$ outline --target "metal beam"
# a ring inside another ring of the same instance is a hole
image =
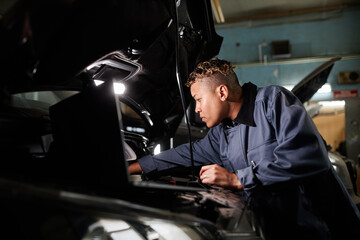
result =
[[[269,65],[274,65],[295,64],[305,63],[318,62],[323,62],[331,59],[335,57],[341,57],[343,61],[344,60],[351,59],[359,59],[360,55],[359,54],[356,54],[352,55],[345,55],[327,56],[315,57],[301,58],[297,58],[282,60],[271,61],[263,62],[242,63],[232,63],[232,64],[235,68],[246,67],[260,66]]]
[[[220,0],[211,0],[211,2],[212,10],[216,20],[216,23],[225,23],[225,19],[223,13],[220,2],[218,1]]]
[[[318,12],[322,12],[340,9],[357,6],[360,5],[360,3],[354,3],[350,4],[343,4],[331,6],[301,9],[278,12],[262,13],[260,14],[241,17],[226,18],[226,23],[232,23],[245,21],[262,19],[280,17],[295,15],[305,14]],[[224,22],[225,24],[225,19]]]

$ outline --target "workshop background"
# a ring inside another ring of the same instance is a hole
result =
[[[323,63],[336,56],[342,57],[341,61],[336,62],[331,72],[326,85],[313,96],[307,104],[314,104],[319,102],[323,105],[319,114],[313,119],[323,137],[332,148],[346,154],[351,159],[357,160],[360,156],[360,101],[359,97],[360,83],[360,0],[305,0],[301,1],[281,0],[212,0],[213,13],[216,20],[216,32],[225,38],[218,57],[227,59],[234,65],[241,84],[251,81],[260,87],[275,84],[284,86],[290,89],[307,75]]]

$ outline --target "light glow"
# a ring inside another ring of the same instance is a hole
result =
[[[180,240],[191,240],[191,239],[183,229],[181,229],[181,227],[171,223],[161,222],[150,222],[149,224],[151,228],[155,230],[161,236],[165,239]]]
[[[140,133],[145,133],[145,129],[144,128],[136,127],[127,126],[126,129],[128,131]]]
[[[317,92],[318,93],[330,93],[332,90],[331,85],[328,83],[324,84]]]
[[[294,85],[284,85],[283,87],[290,91],[294,88]]]
[[[123,83],[119,83],[115,82],[116,83],[113,83],[114,92],[115,94],[119,94],[120,95],[124,93],[126,88],[125,89],[125,85]],[[93,79],[95,86],[98,86],[104,83],[104,81],[95,79],[94,81]]]
[[[153,151],[154,155],[155,155],[159,154],[161,151],[161,145],[159,144],[158,143],[154,149],[154,153]]]
[[[104,83],[104,81],[100,80],[94,80],[95,86],[98,86]]]
[[[124,93],[126,88],[125,89],[125,85],[122,83],[114,83],[114,90],[115,94],[119,94],[120,95]]]
[[[318,93],[330,93],[332,90],[332,88],[330,84],[329,83],[325,83],[317,92]],[[294,85],[284,85],[286,86],[282,86],[290,91],[294,88]]]

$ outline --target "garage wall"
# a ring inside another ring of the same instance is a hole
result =
[[[346,146],[347,156],[352,159],[355,160],[360,160],[360,99],[347,99],[346,102],[345,106],[346,122]],[[359,177],[360,179],[360,174]]]
[[[236,66],[235,70],[241,83],[251,81],[259,86],[264,86],[272,84],[287,85],[293,85],[297,83],[318,66],[327,60],[334,56],[342,56],[342,60],[336,63],[329,77],[328,81],[332,86],[333,90],[356,89],[360,92],[360,83],[350,84],[338,84],[338,73],[344,71],[360,71],[360,32],[358,28],[360,21],[360,7],[355,7],[323,13],[318,13],[278,19],[268,19],[256,21],[250,21],[233,24],[216,25],[216,29],[218,34],[224,37],[224,41],[218,57],[229,60]],[[289,40],[290,46],[290,58],[284,58],[280,59],[272,57],[271,50],[271,41]],[[311,100],[333,100],[333,93],[316,95]]]

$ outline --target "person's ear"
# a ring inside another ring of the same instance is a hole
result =
[[[227,86],[223,85],[220,85],[219,88],[219,96],[221,101],[226,101],[226,100],[228,97],[228,90]]]

